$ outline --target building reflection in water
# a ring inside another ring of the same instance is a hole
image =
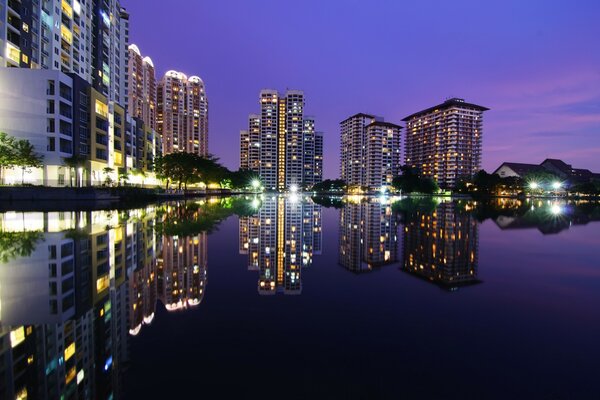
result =
[[[239,253],[248,255],[248,269],[258,273],[258,292],[262,295],[269,295],[277,293],[292,294],[300,294],[302,290],[302,281],[301,274],[302,268],[310,266],[314,255],[321,254],[322,238],[321,215],[321,206],[315,204],[309,199],[294,195],[268,197],[261,201],[257,197],[252,203],[256,211],[255,215],[239,217]]]
[[[160,235],[156,225],[169,219],[170,206],[160,212],[153,207],[121,213],[114,211],[64,212],[9,212],[0,214],[0,398],[120,398],[123,368],[129,360],[128,337],[139,333],[143,325],[153,321],[157,301],[161,300],[168,311],[199,305],[206,286],[207,236],[205,232],[182,237]]]
[[[347,269],[357,273],[370,271],[377,267],[398,262],[398,240],[397,235],[398,223],[392,209],[391,202],[386,198],[362,197],[351,197],[340,211],[339,238],[339,263]]]
[[[403,251],[404,257],[403,270],[413,275],[418,276],[449,290],[454,290],[461,286],[479,283],[477,276],[479,239],[478,234],[478,223],[472,214],[459,209],[454,202],[442,202],[432,211],[415,209],[406,211],[403,238]]]

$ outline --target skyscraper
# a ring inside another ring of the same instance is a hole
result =
[[[176,71],[168,71],[158,84],[157,99],[157,131],[162,137],[164,155],[182,151],[203,156],[208,155],[208,102],[203,81],[197,76],[188,77],[184,74]]]
[[[420,177],[430,178],[436,181],[441,188],[452,189],[461,177],[470,177],[481,169],[482,120],[483,114],[488,108],[466,102],[462,99],[452,98],[439,105],[417,112],[403,119],[407,123],[405,147],[405,163],[419,172]]]
[[[283,98],[276,90],[265,89],[260,92],[260,99],[261,111],[260,115],[250,115],[248,129],[240,132],[240,168],[247,168],[258,173],[266,190],[288,190],[295,188],[308,187],[322,180],[322,134],[316,134],[314,128],[314,118],[304,116],[304,92],[296,90],[288,90]]]
[[[157,88],[155,70],[154,65],[150,57],[142,57],[140,50],[135,44],[129,45],[128,76],[128,112],[132,117],[141,119],[145,125],[155,130],[156,128],[156,94]]]
[[[385,122],[382,118],[367,114],[359,113],[341,122],[341,138],[340,177],[351,187],[363,187],[371,191],[377,191],[391,186],[393,177],[399,174],[401,154],[400,148],[401,144],[400,134],[401,126]]]

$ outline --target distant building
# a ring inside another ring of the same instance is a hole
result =
[[[203,81],[197,76],[188,77],[183,73],[175,71],[168,71],[158,84],[157,95],[157,131],[162,136],[163,154],[168,154],[176,152],[186,152],[204,156],[208,156],[208,101]]]
[[[421,177],[434,179],[441,188],[450,189],[454,188],[460,177],[470,177],[481,169],[483,114],[488,108],[466,102],[462,99],[455,98],[447,100],[443,103],[415,113],[403,119],[407,123],[405,147],[405,164],[417,170]]]
[[[401,160],[401,143],[400,132],[402,128],[397,125],[385,122],[382,118],[367,114],[360,113],[346,119],[340,123],[341,132],[340,143],[341,152],[340,161],[340,177],[351,187],[365,187],[372,191],[378,191],[383,187],[391,187],[394,176],[399,175]]]
[[[593,181],[600,181],[600,174],[594,173],[586,169],[579,169],[575,168],[561,160],[557,159],[546,159],[540,164],[530,164],[506,162],[499,166],[493,173],[503,178],[512,177],[524,178],[529,175],[533,175],[543,173],[551,173],[570,185],[575,184]]]
[[[283,98],[276,90],[265,89],[260,92],[260,100],[261,111],[260,115],[250,114],[248,121],[248,129],[240,131],[240,168],[249,169],[258,173],[264,186],[268,190],[289,190],[294,187],[298,188],[309,187],[322,181],[323,139],[322,134],[315,131],[315,119],[304,115],[304,108],[305,100],[303,91],[293,90],[288,90]]]

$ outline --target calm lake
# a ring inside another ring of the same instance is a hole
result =
[[[383,399],[391,398],[476,399],[491,398],[600,399],[600,204],[554,200],[476,202],[471,200],[367,197],[323,198],[266,195],[258,197],[214,198],[155,204],[140,209],[94,211],[0,212],[0,399],[274,398]]]

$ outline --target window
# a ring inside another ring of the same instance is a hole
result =
[[[47,123],[47,132],[50,133],[54,133],[55,131],[55,120],[52,118],[48,118]]]
[[[60,138],[60,152],[65,153],[72,153],[72,142],[68,140]]]
[[[54,100],[48,100],[47,105],[47,114],[54,114],[55,112],[55,105]]]
[[[49,259],[53,260],[57,258],[57,249],[56,245],[50,245],[49,247],[48,245],[50,255],[49,258]]]
[[[57,275],[57,264],[55,263],[50,263],[49,266],[49,273],[50,277],[56,277]]]
[[[47,151],[53,152],[56,151],[55,144],[55,139],[54,137],[50,137],[48,138]]]

